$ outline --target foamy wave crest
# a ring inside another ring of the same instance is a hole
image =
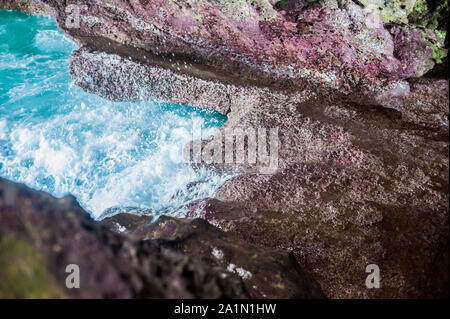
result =
[[[20,121],[13,123],[2,121],[0,125],[0,137],[6,138],[6,148],[0,153],[1,175],[60,196],[69,193],[74,194],[87,209],[97,216],[110,207],[127,206],[150,209],[159,211],[177,207],[190,200],[213,195],[216,187],[224,181],[225,176],[220,176],[202,168],[197,169],[183,162],[181,150],[192,138],[191,127],[193,122],[204,120],[200,117],[184,118],[169,112],[162,112],[157,104],[149,103],[117,105],[106,102],[100,105],[88,106],[83,102],[72,107],[73,111],[55,115],[43,122]]]
[[[174,213],[184,204],[199,198],[213,196],[216,190],[228,177],[203,168],[196,168],[184,163],[181,150],[192,138],[192,126],[220,127],[226,119],[215,112],[151,102],[125,103],[114,103],[84,92],[73,84],[68,74],[69,57],[74,44],[64,37],[47,18],[21,16],[20,20],[14,20],[21,30],[28,28],[32,29],[20,50],[11,28],[6,27],[6,32],[0,35],[0,42],[7,44],[0,47],[0,56],[7,57],[0,65],[0,176],[46,191],[56,196],[61,196],[72,193],[95,218],[110,208],[139,209],[149,209],[155,212]]]

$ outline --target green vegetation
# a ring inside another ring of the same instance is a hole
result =
[[[431,1],[429,0],[417,0],[414,6],[413,11],[409,14],[408,19],[409,23],[414,25],[423,27],[428,29],[437,30],[447,30],[449,11],[449,7],[448,0]]]
[[[60,289],[54,284],[52,279],[48,274],[44,256],[33,247],[24,241],[14,238],[4,237],[0,239],[0,298],[24,298],[28,299],[45,298],[62,298],[64,296]]]

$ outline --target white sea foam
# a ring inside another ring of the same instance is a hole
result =
[[[36,33],[35,39],[35,46],[44,52],[51,52],[64,50],[68,46],[72,46],[71,41],[66,37],[62,35],[59,31],[55,30],[41,30]]]
[[[0,141],[2,140],[6,140],[7,136],[7,124],[6,120],[0,119]]]
[[[114,103],[105,101],[101,106],[95,106],[87,104],[84,110],[80,106],[74,106],[72,111],[54,116],[44,122],[18,122],[10,126],[4,121],[0,122],[0,137],[6,138],[6,130],[9,130],[9,152],[0,153],[0,161],[3,165],[1,175],[50,192],[59,197],[67,193],[73,193],[94,216],[98,216],[108,208],[118,206],[128,206],[158,210],[176,208],[180,205],[194,199],[213,195],[216,187],[224,181],[226,177],[215,174],[205,169],[196,169],[183,163],[180,150],[190,141],[193,122],[202,120],[201,116],[187,119],[171,113],[158,113],[158,105],[151,103],[127,104],[118,109]]]
[[[150,102],[128,103],[114,103],[84,92],[73,84],[68,73],[70,53],[75,46],[57,30],[53,22],[48,18],[24,18],[22,26],[38,31],[29,47],[20,47],[22,51],[9,51],[8,47],[16,45],[14,35],[5,39],[6,45],[0,47],[0,176],[49,192],[57,197],[70,193],[76,196],[83,207],[97,217],[110,207],[131,207],[173,214],[184,204],[195,199],[211,196],[227,177],[202,168],[197,169],[181,161],[181,150],[192,138],[192,125],[205,121],[214,126],[219,126],[222,120],[216,121],[212,112],[206,113],[183,107],[174,107]],[[33,19],[38,19],[39,25],[33,26]],[[20,19],[14,23],[22,23]]]

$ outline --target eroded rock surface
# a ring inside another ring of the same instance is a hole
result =
[[[205,107],[205,103],[197,103],[198,96],[210,91],[199,92],[198,87],[206,83],[192,83],[193,94],[187,88],[182,98],[167,88],[174,82],[171,78],[189,75],[216,83],[262,86],[291,91],[308,89],[323,90],[355,99],[359,96],[372,97],[384,92],[383,88],[404,78],[421,76],[445,56],[443,25],[439,23],[431,29],[416,29],[424,24],[423,19],[416,18],[418,24],[400,26],[403,31],[393,30],[383,23],[404,23],[407,16],[413,12],[414,0],[404,4],[388,2],[382,5],[375,1],[364,1],[341,0],[303,1],[299,0],[281,1],[258,0],[220,1],[127,1],[123,0],[97,1],[78,0],[70,3],[77,6],[77,10],[68,9],[65,0],[34,0],[43,4],[55,17],[59,26],[81,46],[81,54],[87,50],[97,52],[99,56],[83,56],[93,65],[88,69],[78,53],[72,63],[72,75],[83,88],[109,98],[136,99],[138,91],[146,96],[165,99],[173,95],[176,100],[193,101],[191,105]],[[113,53],[151,67],[144,72],[152,79],[145,82],[141,77],[142,73],[124,69],[124,75],[100,73],[100,69],[111,61],[101,56],[102,52]],[[216,96],[219,100],[231,92],[219,88],[207,104],[213,104]],[[154,66],[162,66],[171,72],[155,72]],[[130,87],[126,90],[122,84],[116,87],[109,84],[118,82]],[[161,88],[169,91],[161,97]],[[420,10],[429,10],[423,5]],[[146,90],[135,90],[147,86]]]
[[[318,298],[323,298],[324,296],[318,284],[312,280],[310,275],[304,272],[297,263],[293,255],[282,250],[259,247],[247,243],[237,238],[233,234],[224,232],[211,225],[207,221],[200,219],[181,219],[162,216],[155,222],[151,223],[153,217],[145,216],[138,216],[127,214],[119,214],[110,218],[104,219],[101,223],[111,229],[140,239],[155,240],[160,247],[165,247],[199,259],[214,267],[219,266],[232,274],[236,274],[241,277],[252,298],[299,298],[303,299]]]
[[[50,14],[48,8],[42,1],[38,0],[0,0],[0,9],[19,10],[26,12],[30,14]]]
[[[253,244],[287,249],[293,252],[303,267],[315,274],[328,297],[430,297],[446,291],[448,272],[436,273],[436,264],[449,263],[443,255],[448,247],[448,81],[426,81],[412,84],[411,92],[390,109],[379,107],[327,102],[313,99],[300,102],[270,96],[257,106],[258,112],[249,110],[243,117],[229,119],[224,128],[247,127],[262,125],[279,128],[279,163],[277,171],[271,175],[261,175],[246,169],[238,176],[226,182],[219,190],[216,197],[220,202],[201,201],[191,207],[190,216],[204,218],[228,232],[238,234],[243,239]],[[373,263],[379,265],[383,272],[382,289],[365,289],[365,266]],[[441,284],[432,284],[433,278],[441,278]]]
[[[71,196],[59,199],[0,178],[0,298],[194,298],[247,298],[248,294],[239,278],[219,269],[214,269],[201,262],[158,246],[151,242],[136,241],[107,230],[96,223],[79,206],[75,199]],[[66,267],[71,264],[78,264],[80,272],[80,289],[67,289],[65,284],[67,275]]]
[[[448,71],[435,63],[446,65],[446,33],[448,1],[365,1],[302,1],[298,0],[182,1],[74,1],[80,8],[80,28],[68,28],[64,0],[40,0],[49,8],[63,30],[81,46],[73,55],[70,71],[75,82],[86,90],[111,99],[135,99],[146,97],[195,106],[212,108],[228,115],[229,119],[222,130],[240,128],[278,128],[279,137],[278,164],[272,175],[263,175],[251,165],[233,166],[240,174],[224,184],[213,199],[207,199],[188,205],[188,216],[204,218],[238,240],[260,247],[282,249],[293,253],[298,263],[318,281],[326,296],[333,298],[375,298],[448,297],[448,213],[449,209],[448,130]],[[380,265],[381,289],[366,289],[366,267],[369,263]]]

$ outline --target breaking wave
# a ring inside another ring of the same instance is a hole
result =
[[[72,83],[68,70],[71,51],[77,47],[59,31],[52,18],[32,16],[13,11],[0,10],[0,176],[50,193],[58,197],[69,193],[75,195],[83,207],[95,217],[99,217],[104,211],[113,207],[130,207],[168,213],[174,212],[185,203],[200,198],[212,196],[227,177],[203,168],[195,168],[183,162],[180,150],[192,139],[192,126],[197,125],[212,128],[223,126],[226,118],[216,112],[153,102],[122,103],[112,102],[84,92]]]

